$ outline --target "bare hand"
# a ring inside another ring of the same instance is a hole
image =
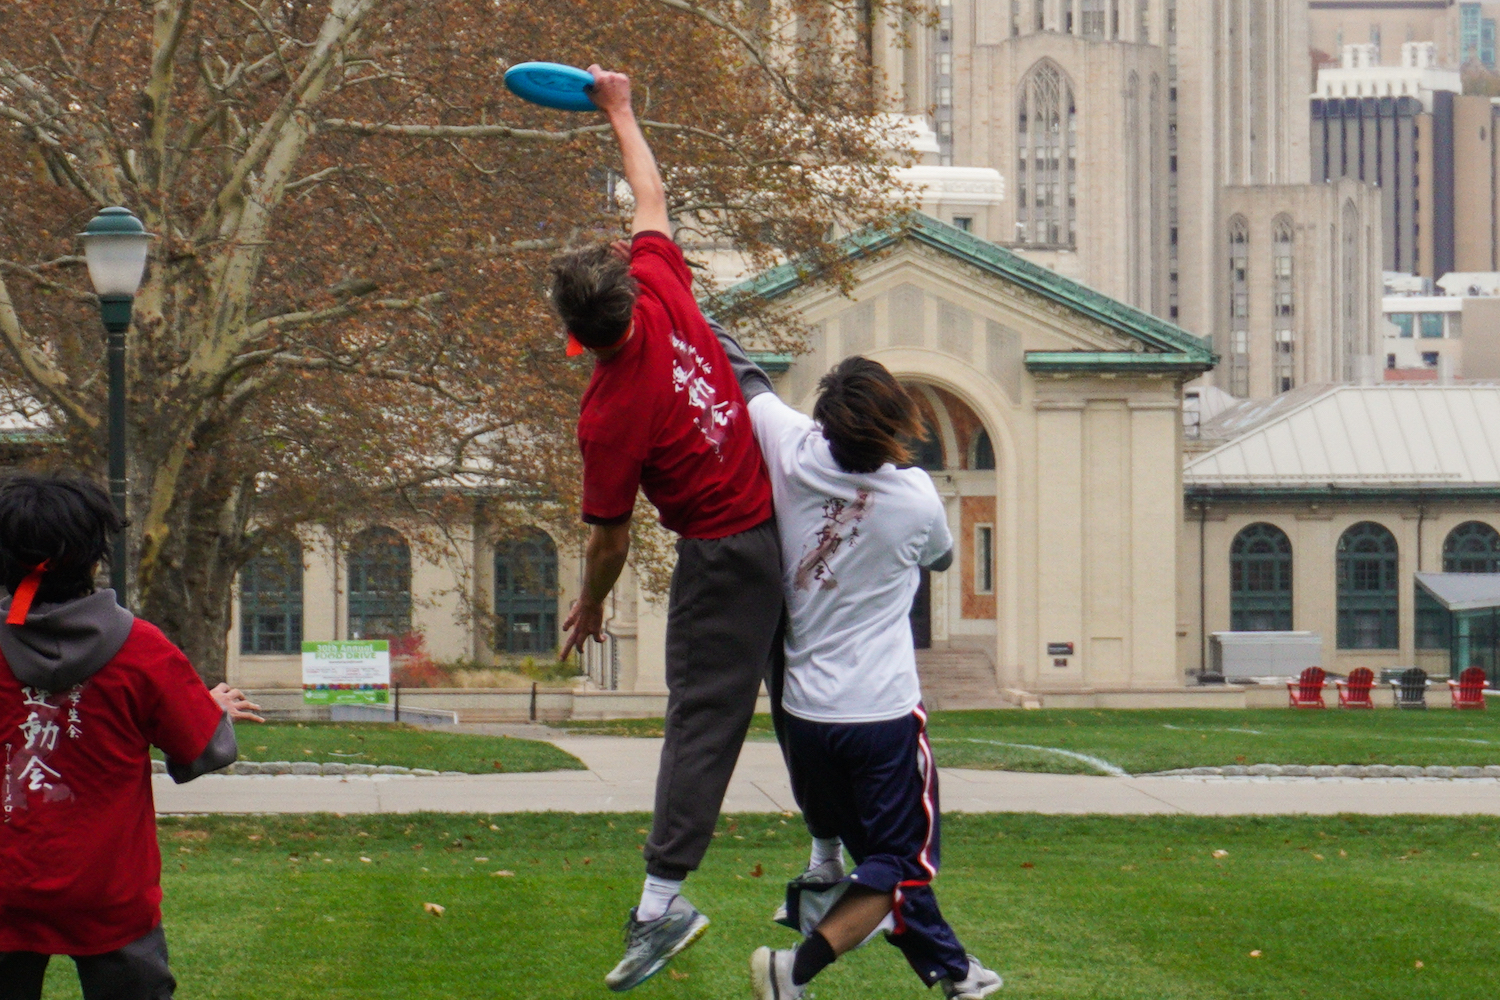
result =
[[[239,689],[232,688],[226,683],[222,682],[209,692],[233,721],[245,720],[263,723],[265,719],[253,713],[260,710],[260,706],[249,701]]]
[[[594,76],[594,83],[590,91],[590,95],[596,105],[603,111],[611,114],[621,111],[631,111],[630,79],[625,74],[603,70],[599,65],[593,64],[587,69]]]
[[[602,603],[587,603],[577,599],[573,604],[569,614],[563,625],[564,630],[570,632],[559,655],[559,662],[566,661],[573,651],[582,649],[585,639],[591,636],[601,644],[604,640],[603,620],[604,612]]]

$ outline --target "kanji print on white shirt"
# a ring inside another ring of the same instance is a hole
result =
[[[676,393],[686,393],[689,404],[697,411],[696,422],[701,432],[715,452],[722,459],[721,447],[728,437],[728,428],[738,414],[739,404],[732,400],[718,400],[718,388],[706,377],[713,374],[713,365],[674,330],[671,339],[674,352],[672,371],[673,388]]]
[[[85,685],[77,685],[65,694],[56,694],[32,687],[23,687],[23,708],[27,710],[26,718],[18,727],[16,740],[6,742],[3,799],[4,818],[7,822],[15,811],[29,809],[30,795],[39,794],[44,804],[74,799],[74,793],[63,780],[63,776],[49,761],[63,738],[74,741],[84,735],[79,709]]]
[[[797,590],[809,590],[816,581],[821,589],[831,590],[839,586],[829,561],[846,542],[853,547],[859,536],[859,525],[867,515],[873,503],[869,490],[858,490],[852,503],[836,497],[827,499],[823,504],[822,519],[814,538],[814,545],[800,560],[794,582]]]

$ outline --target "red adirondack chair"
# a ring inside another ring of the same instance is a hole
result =
[[[1297,681],[1287,681],[1290,708],[1326,708],[1322,692],[1325,684],[1325,671],[1320,667],[1313,666],[1305,669]]]
[[[1452,700],[1452,707],[1456,709],[1475,709],[1484,710],[1486,706],[1484,692],[1487,682],[1487,677],[1483,668],[1475,666],[1463,671],[1457,681],[1449,679],[1448,683]]]
[[[1335,680],[1340,708],[1374,708],[1371,693],[1374,681],[1374,673],[1368,668],[1361,667],[1354,670],[1348,675],[1347,681]]]

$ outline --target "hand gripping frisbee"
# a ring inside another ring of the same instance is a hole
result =
[[[598,107],[589,95],[587,89],[593,85],[593,77],[589,72],[575,67],[549,62],[528,62],[513,66],[504,73],[504,81],[508,89],[524,100],[550,108],[569,111],[599,111]]]

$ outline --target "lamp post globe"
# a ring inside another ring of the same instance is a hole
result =
[[[127,516],[126,395],[125,334],[131,322],[133,301],[143,279],[150,237],[136,215],[122,207],[107,207],[100,211],[80,234],[90,277],[99,300],[101,318],[107,332],[108,386],[108,461],[111,497],[122,521]],[[127,605],[127,536],[123,530],[116,535],[111,558],[111,581],[119,604]]]

